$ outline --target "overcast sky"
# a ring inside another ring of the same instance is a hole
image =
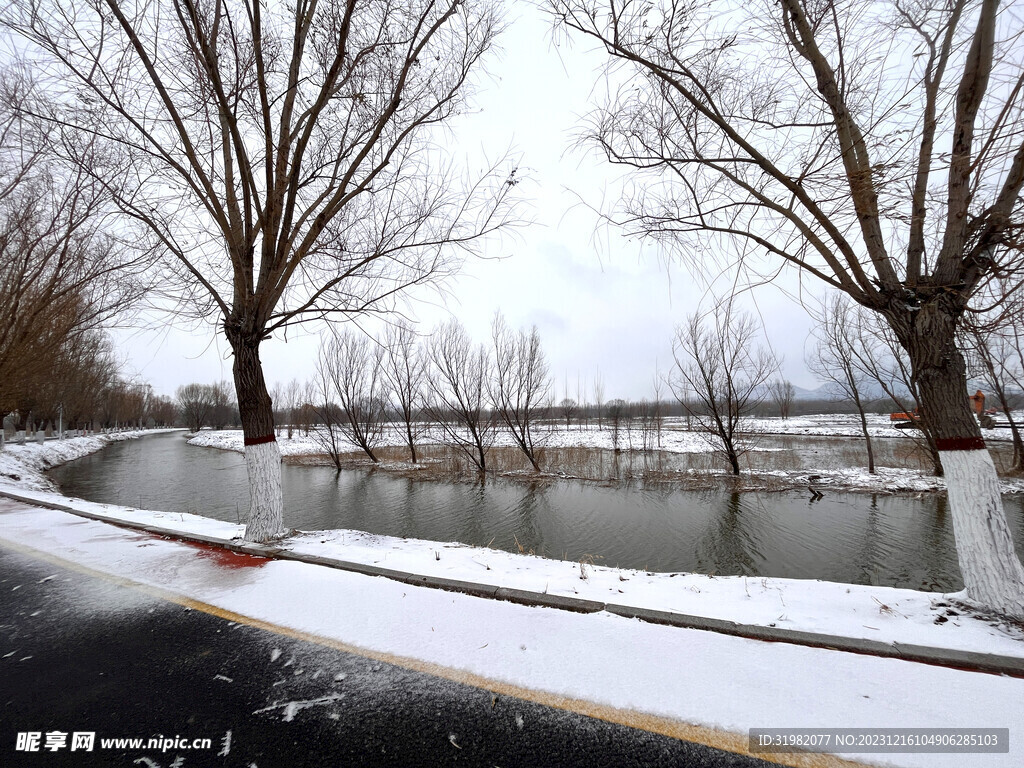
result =
[[[597,205],[615,189],[618,172],[594,154],[572,148],[574,136],[600,90],[593,91],[604,59],[598,51],[553,44],[547,19],[526,3],[510,3],[509,25],[477,86],[477,112],[453,125],[453,134],[471,167],[481,166],[484,155],[494,159],[510,147],[520,156],[528,183],[522,186],[528,205],[525,213],[534,223],[486,249],[487,260],[469,260],[458,278],[449,283],[443,304],[435,294],[420,293],[409,309],[425,334],[440,320],[455,315],[480,342],[486,340],[492,316],[500,309],[513,327],[537,324],[561,398],[566,382],[573,398],[579,385],[590,399],[593,377],[600,370],[606,399],[652,397],[655,370],[670,370],[672,330],[703,302],[704,307],[729,287],[729,276],[716,275],[713,267],[695,276],[680,264],[667,265],[657,251],[603,230],[596,239],[597,218],[579,200]],[[128,374],[140,377],[168,396],[182,383],[231,379],[231,359],[213,324],[193,331],[168,325],[170,318],[152,320],[148,330],[120,330],[114,334]],[[804,364],[804,350],[810,322],[803,308],[777,288],[765,285],[744,299],[765,323],[765,343],[784,359],[782,375],[801,387],[818,386]],[[308,379],[313,374],[319,343],[316,333],[289,334],[287,340],[275,337],[261,347],[267,382]],[[783,288],[791,294],[797,288],[792,276]]]

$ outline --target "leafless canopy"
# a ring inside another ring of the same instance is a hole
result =
[[[406,286],[446,275],[457,248],[506,222],[503,200],[515,179],[489,169],[465,189],[432,141],[436,129],[463,108],[470,72],[490,46],[499,27],[493,6],[479,2],[299,0],[293,4],[224,0],[146,0],[128,5],[109,0],[69,4],[55,0],[29,0],[6,5],[2,21],[31,42],[39,79],[58,101],[45,117],[85,133],[98,132],[127,151],[115,197],[123,211],[151,228],[172,257],[166,290],[202,316],[216,309],[227,327],[267,335],[296,322],[330,315],[383,309]]]
[[[212,387],[198,383],[193,383],[186,385],[179,386],[176,391],[176,396],[179,413],[190,431],[197,432],[210,424],[210,418],[215,406],[216,393]]]
[[[871,379],[859,362],[861,341],[857,335],[856,311],[847,298],[836,294],[825,302],[814,331],[815,345],[806,361],[809,368],[818,378],[832,385],[837,395],[853,403],[858,412],[862,433],[865,438],[869,473],[875,473],[873,448],[865,411],[872,399],[868,393]]]
[[[675,370],[670,382],[675,397],[697,421],[702,431],[710,437],[714,446],[724,454],[734,474],[739,474],[739,457],[745,450],[741,434],[741,419],[768,397],[768,382],[777,370],[778,364],[770,352],[754,344],[759,330],[752,317],[734,308],[728,301],[708,316],[692,314],[686,324],[678,328],[673,347]]]
[[[994,400],[990,402],[1001,411],[1010,427],[1014,449],[1013,470],[1024,471],[1024,440],[1021,435],[1021,430],[1013,411],[1024,389],[1024,297],[1017,292],[1015,281],[991,281],[981,296],[976,297],[976,304],[990,309],[968,315],[961,327],[961,344],[975,373]]]
[[[487,452],[494,440],[496,426],[489,410],[488,385],[491,376],[492,362],[487,350],[483,345],[475,345],[462,325],[453,319],[435,329],[429,340],[426,353],[429,360],[427,379],[429,392],[428,407],[432,420],[440,425],[446,440],[464,455],[481,473],[487,469]]]
[[[34,96],[31,81],[22,72],[0,72],[0,413],[15,409],[17,397],[38,388],[57,374],[58,361],[75,354],[73,347],[81,342],[83,354],[92,342],[84,336],[120,318],[145,291],[140,275],[145,269],[148,254],[134,246],[123,227],[119,233],[111,218],[111,194],[82,167],[58,162],[53,132],[20,114],[22,106]],[[98,141],[69,147],[84,165],[103,163]]]
[[[978,285],[996,270],[1017,268],[1021,235],[1024,146],[1019,130],[1024,82],[1021,66],[1020,25],[1012,10],[1001,14],[996,1],[858,3],[854,0],[759,0],[743,5],[715,0],[550,0],[551,11],[561,26],[599,42],[611,56],[608,103],[593,114],[589,136],[611,161],[651,172],[627,197],[617,219],[634,231],[654,236],[698,259],[713,256],[715,234],[740,247],[749,267],[763,267],[781,259],[846,292],[861,304],[881,310],[896,302],[918,303],[955,285],[961,309]]]
[[[551,389],[548,365],[536,326],[532,327],[529,333],[521,329],[516,333],[508,326],[502,315],[498,313],[492,325],[492,338],[495,354],[493,372],[489,386],[491,399],[499,416],[515,442],[536,471],[540,469],[535,425],[541,408]]]
[[[392,406],[396,409],[404,427],[405,438],[413,464],[417,462],[416,443],[420,411],[422,405],[426,362],[415,331],[409,323],[399,322],[388,327],[383,343],[384,349],[383,371]]]
[[[778,408],[782,419],[788,419],[790,415],[795,398],[795,389],[791,381],[779,379],[771,383],[770,390],[772,399]]]
[[[343,417],[338,423],[341,434],[349,443],[365,452],[374,463],[379,462],[375,450],[379,443],[386,424],[386,403],[383,372],[383,350],[366,336],[354,330],[347,329],[322,349],[319,367],[319,377],[328,387],[325,391],[327,398],[337,398]],[[332,424],[327,424],[327,429],[333,429]]]

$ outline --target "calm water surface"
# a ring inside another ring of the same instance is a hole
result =
[[[591,556],[596,564],[653,570],[802,578],[947,591],[963,588],[953,541],[952,523],[944,498],[831,493],[814,503],[800,493],[741,493],[675,490],[664,485],[602,485],[572,481],[531,484],[490,478],[483,484],[409,480],[382,472],[282,465],[287,526],[302,529],[350,528],[381,534],[494,547],[577,561]],[[66,493],[91,500],[173,512],[190,512],[233,522],[244,519],[249,502],[245,464],[241,454],[189,446],[181,433],[113,443],[102,451],[56,469],[50,474]],[[1018,553],[1024,558],[1024,498],[1005,496],[1006,508]]]

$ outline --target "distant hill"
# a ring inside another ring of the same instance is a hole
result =
[[[826,400],[845,399],[845,394],[839,386],[832,382],[826,382],[814,389],[808,389],[794,385],[797,400]],[[862,392],[863,398],[869,400],[887,398],[886,394],[876,382],[871,382],[866,384]]]

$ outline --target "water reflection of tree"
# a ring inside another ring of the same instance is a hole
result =
[[[514,539],[509,544],[513,551],[533,552],[538,555],[545,555],[545,540],[540,523],[543,515],[549,520],[552,514],[547,496],[548,483],[531,482],[519,488],[521,493],[511,510],[510,519],[513,526]]]
[[[950,522],[948,507],[948,498],[944,495],[935,495],[925,507],[915,518],[919,519],[924,527],[921,536],[909,536],[910,544],[919,539],[922,541],[921,551],[908,553],[910,563],[920,563],[921,573],[921,583],[912,587],[936,591],[954,591],[963,589],[963,580],[959,568],[954,536]]]
[[[488,480],[484,474],[479,474],[468,484],[461,484],[466,488],[467,514],[461,515],[461,526],[459,531],[455,533],[454,538],[458,541],[477,546],[485,546],[493,535],[487,533],[481,521],[484,515],[475,513],[483,510],[487,510],[493,502],[488,495],[487,486]]]
[[[403,535],[390,528],[387,521],[382,518],[381,511],[391,505],[380,504],[374,493],[375,479],[371,473],[362,471],[349,472],[335,471],[333,475],[334,482],[327,485],[330,495],[324,506],[332,527],[344,527],[374,533],[382,533],[386,531],[393,535]]]
[[[855,557],[857,583],[875,584],[933,591],[950,591],[962,588],[962,580],[957,567],[956,551],[948,516],[948,501],[945,496],[933,496],[922,499],[893,496],[879,497],[873,493],[865,521],[865,530]],[[905,531],[896,523],[901,519],[910,521]]]
[[[734,491],[724,498],[717,494],[708,494],[708,507],[714,516],[696,541],[695,551],[698,571],[723,575],[757,575],[766,559],[758,544],[764,540],[761,529],[764,518],[764,509],[750,509],[752,505],[744,503],[744,494]]]
[[[871,494],[871,500],[866,517],[864,534],[859,547],[856,552],[854,566],[859,575],[854,583],[874,585],[879,583],[879,577],[886,569],[885,558],[881,556],[880,550],[883,545],[892,543],[888,538],[880,538],[879,525],[879,515],[878,494]]]
[[[431,505],[426,504],[426,490],[423,483],[410,478],[406,478],[402,486],[401,503],[396,504],[399,510],[398,518],[399,530],[403,531],[402,535],[414,538],[424,538],[414,511],[426,509]]]

